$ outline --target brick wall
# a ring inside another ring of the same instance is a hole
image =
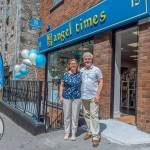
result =
[[[51,29],[52,29],[63,23],[80,13],[92,6],[101,1],[102,0],[88,0],[90,1],[84,0],[63,0],[65,1],[50,13],[51,8],[52,10],[53,4],[53,0],[41,0],[41,16],[43,23],[42,33],[45,33],[46,31],[46,25],[49,24],[51,25]]]
[[[150,23],[145,23],[147,24],[140,25],[139,28],[139,48],[138,73],[138,94],[137,111],[137,127],[142,130],[150,133]]]
[[[111,30],[100,35],[94,36],[94,52],[93,50],[94,56],[94,63],[96,66],[101,68],[103,75],[104,79],[104,83],[103,88],[100,99],[100,108],[101,116],[105,118],[109,118],[110,116],[110,99],[111,81],[111,63],[112,49],[111,44],[112,46],[111,40],[112,42],[112,34]]]

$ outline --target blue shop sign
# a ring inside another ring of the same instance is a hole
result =
[[[57,48],[71,44],[87,38],[99,33],[119,27],[136,21],[145,17],[150,16],[150,0],[103,0],[103,1],[92,7],[82,13],[62,24],[56,28],[50,31],[38,38],[38,44],[40,53],[41,52],[45,52],[53,50]]]
[[[37,28],[41,28],[42,26],[42,21],[37,19],[31,18],[30,21],[30,27]]]
[[[3,66],[3,62],[1,54],[0,55],[0,89],[3,88],[4,84],[4,75]]]

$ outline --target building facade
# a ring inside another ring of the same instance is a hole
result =
[[[20,54],[23,49],[37,49],[38,45],[37,43],[37,39],[39,36],[39,29],[31,28],[29,22],[30,18],[39,18],[40,4],[40,0],[27,0],[29,1],[21,0],[0,0],[0,51],[2,55],[3,59],[4,69],[5,80],[13,76],[12,74],[13,68],[16,64],[21,64],[23,59]],[[31,72],[31,75],[29,75],[29,78],[34,78]]]
[[[42,72],[45,71],[46,80],[58,79],[64,70],[65,66],[69,59],[73,58],[77,59],[81,67],[83,67],[83,62],[82,57],[83,53],[88,51],[93,53],[94,57],[94,64],[102,70],[104,78],[104,84],[101,96],[100,105],[100,110],[102,118],[116,118],[124,116],[133,116],[134,122],[139,129],[150,133],[150,95],[149,91],[150,81],[150,56],[150,18],[149,1],[141,0],[142,1],[127,0],[124,4],[116,0],[112,3],[112,1],[88,0],[90,1],[80,0],[71,1],[69,0],[58,0],[60,1],[52,0],[48,1],[46,0],[42,0],[40,14],[43,22],[42,35],[38,40],[39,46],[39,50],[47,55],[47,65],[45,70],[41,70],[39,74],[39,79],[44,77]],[[46,29],[49,24],[52,30],[47,33]],[[54,87],[52,92],[57,96],[58,94]],[[74,38],[72,34],[77,34]],[[141,12],[143,8],[144,13]],[[122,20],[123,17],[127,17],[126,18]],[[128,11],[130,14],[128,17]],[[96,28],[100,25],[100,28]]]

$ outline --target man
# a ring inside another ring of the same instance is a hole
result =
[[[85,141],[86,140],[92,137],[93,146],[96,147],[99,145],[100,140],[100,136],[99,132],[100,132],[99,113],[99,106],[100,94],[102,89],[103,83],[103,77],[100,69],[92,64],[93,59],[93,55],[91,53],[87,52],[85,54],[84,52],[83,58],[85,66],[85,67],[81,69],[82,77],[81,96],[83,107],[84,112],[84,116],[87,126],[87,133],[84,137]]]

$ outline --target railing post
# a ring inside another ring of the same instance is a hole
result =
[[[15,108],[17,108],[18,95],[18,81],[13,81],[13,85],[17,86],[16,87],[15,93],[16,91],[15,96]],[[19,80],[19,82],[20,82],[20,81]],[[13,88],[13,87],[12,86],[12,88]]]
[[[10,87],[11,81],[8,81],[9,85],[8,83],[8,101],[10,105],[10,101],[11,91],[11,85]]]
[[[40,116],[41,108],[42,94],[42,81],[39,81],[38,93],[37,104],[37,121],[40,122]]]
[[[24,114],[26,112],[26,108],[28,97],[28,92],[29,94],[28,89],[29,85],[29,81],[27,81],[27,87],[26,92],[27,90],[26,94],[25,98],[26,96],[25,101],[25,105]]]

